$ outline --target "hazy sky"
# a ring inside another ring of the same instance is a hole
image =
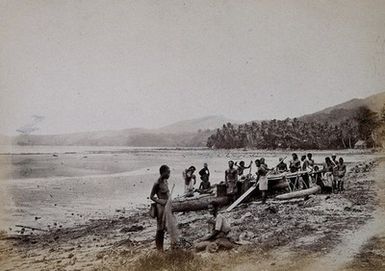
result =
[[[210,115],[220,115],[239,120],[247,120],[294,117],[357,97],[363,97],[385,90],[385,1],[356,0],[290,1],[257,0],[253,1],[99,1],[91,0],[73,1],[59,0],[8,1],[0,0],[0,133],[13,134],[19,128],[36,120],[36,116],[45,118],[37,124],[40,129],[34,133],[55,133],[136,127],[158,127],[175,121]]]

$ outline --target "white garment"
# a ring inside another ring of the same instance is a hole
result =
[[[267,176],[260,176],[259,181],[259,190],[263,191],[267,191],[268,189],[268,181]]]

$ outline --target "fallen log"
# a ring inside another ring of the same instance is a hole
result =
[[[209,205],[213,203],[214,203],[219,207],[221,207],[227,205],[230,201],[231,200],[227,197],[206,196],[208,197],[194,198],[190,198],[183,200],[173,200],[172,203],[172,211],[175,212],[180,212],[195,211],[208,209]]]
[[[289,199],[302,197],[320,192],[321,191],[321,187],[317,185],[316,186],[306,189],[298,191],[291,192],[279,195],[275,197],[275,199],[280,200],[287,200]]]

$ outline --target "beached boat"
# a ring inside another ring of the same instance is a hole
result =
[[[268,180],[271,181],[281,180],[285,179],[289,179],[293,178],[300,177],[306,174],[310,174],[309,173],[308,171],[300,171],[292,173],[290,172],[285,172],[277,174],[271,174],[267,176]]]
[[[276,199],[281,200],[286,200],[295,198],[299,198],[314,194],[318,193],[321,191],[321,187],[317,185],[314,185],[316,186],[307,189],[291,192],[279,195],[275,197]]]
[[[285,172],[277,174],[270,174],[267,176],[268,182],[268,189],[271,191],[276,190],[283,189],[287,188],[289,183],[288,180],[298,178],[310,173],[307,171],[299,171],[293,173],[289,172]]]
[[[194,197],[185,197],[185,196],[174,198],[172,204],[172,208],[173,212],[179,212],[196,211],[201,210],[208,209],[209,204],[215,203],[218,207],[222,207],[227,205],[231,203],[231,199],[222,193],[205,194],[201,194],[195,193]],[[300,171],[294,173],[286,172],[278,174],[271,174],[267,176],[268,180],[268,189],[271,191],[283,189],[288,188],[288,179],[294,178],[298,178],[309,173],[306,171]],[[244,183],[244,188],[242,185],[243,193],[255,184],[255,179],[251,179]],[[253,193],[254,196],[259,194],[258,186]],[[244,200],[247,201],[247,198]]]

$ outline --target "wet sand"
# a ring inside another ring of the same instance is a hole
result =
[[[16,179],[8,179],[8,189],[13,189],[11,193],[14,205],[18,204],[17,209],[7,208],[15,212],[6,222],[13,225],[11,230],[2,233],[1,250],[2,270],[133,270],[138,267],[142,258],[154,252],[153,237],[155,230],[155,221],[148,216],[146,202],[131,200],[126,193],[146,194],[156,175],[156,166],[150,164],[166,161],[177,173],[192,162],[198,165],[207,159],[212,168],[213,180],[222,178],[226,160],[246,156],[254,157],[265,156],[271,164],[283,153],[262,153],[240,151],[226,152],[161,150],[130,153],[108,153],[108,158],[115,157],[119,165],[112,170],[107,168],[113,163],[113,158],[104,163],[107,167],[92,167],[107,172],[80,176],[54,176],[43,178],[34,175]],[[192,263],[187,270],[277,270],[297,270],[302,266],[306,270],[314,270],[314,264],[331,254],[349,236],[359,231],[375,218],[378,207],[378,182],[384,182],[376,172],[382,164],[372,165],[368,163],[378,155],[344,153],[349,169],[364,168],[350,173],[346,192],[342,194],[324,195],[314,195],[305,200],[301,199],[282,203],[270,198],[267,206],[259,203],[243,204],[232,212],[224,214],[232,223],[234,239],[243,244],[230,251],[194,253]],[[176,215],[186,250],[191,251],[190,244],[207,233],[208,227],[206,221],[210,216],[204,211]],[[37,164],[46,158],[44,168],[57,162],[50,159],[58,159],[66,161],[77,159],[91,159],[78,167],[84,168],[98,160],[105,160],[107,156],[92,153],[59,154],[57,158],[50,154],[38,155]],[[11,170],[16,174],[21,171],[18,163],[29,155],[12,157],[17,166]],[[356,259],[355,254],[343,256],[350,260],[338,266],[338,270],[346,267]],[[15,226],[15,222],[44,230],[44,231],[24,229]],[[366,239],[357,248],[357,253],[365,253]],[[382,243],[374,236],[365,236],[375,243],[372,247]],[[25,194],[32,190],[31,195],[18,198],[14,195]],[[322,157],[328,153],[316,154],[316,161]],[[357,167],[361,162],[365,162],[366,167]],[[110,190],[112,185],[119,188],[114,188],[115,194]],[[65,163],[69,168],[77,164]],[[128,164],[131,158],[136,164]],[[40,213],[42,218],[34,220]],[[140,161],[145,161],[145,167]]]

